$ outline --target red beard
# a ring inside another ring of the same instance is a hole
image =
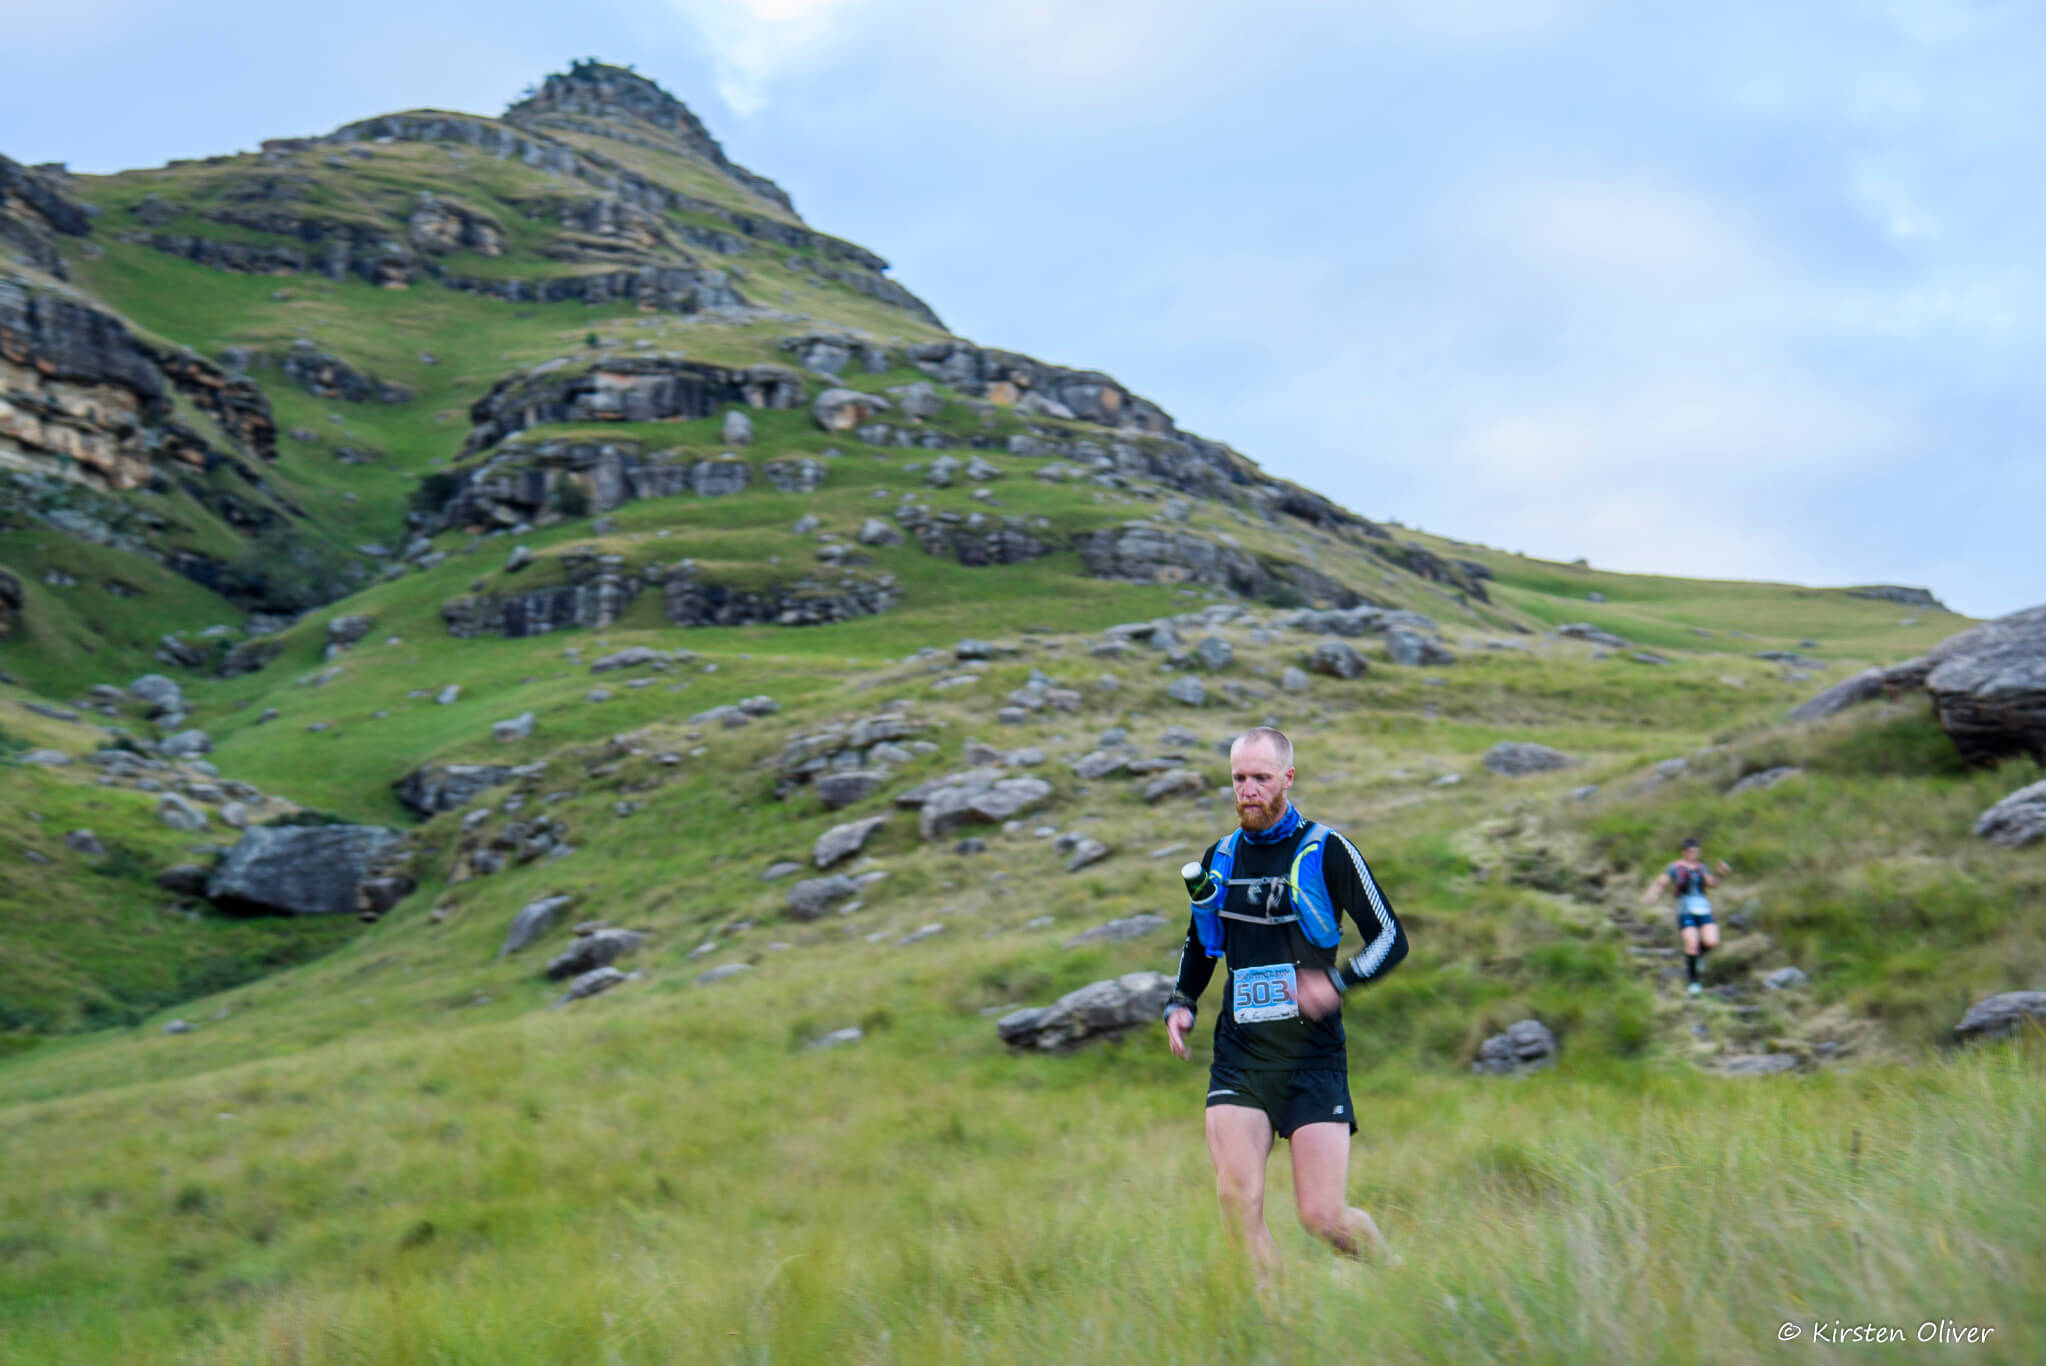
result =
[[[1269,828],[1280,818],[1286,808],[1287,796],[1283,791],[1266,804],[1237,802],[1237,810],[1241,828],[1248,832],[1260,832]]]

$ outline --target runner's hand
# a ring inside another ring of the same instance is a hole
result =
[[[1166,1020],[1169,1047],[1174,1055],[1182,1060],[1190,1060],[1190,1049],[1186,1041],[1186,1036],[1194,1021],[1193,1013],[1182,1007],[1169,1012]]]
[[[1319,1019],[1339,1010],[1341,999],[1334,987],[1319,970],[1311,968],[1299,975],[1297,988],[1298,1004],[1302,1012],[1312,1018]]]
[[[1730,865],[1724,860],[1719,860],[1716,866],[1718,874],[1722,877],[1730,875]]]

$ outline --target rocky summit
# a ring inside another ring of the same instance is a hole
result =
[[[1263,1360],[1268,1340],[1175,1338],[1173,1324],[1263,1324],[1213,1215],[1199,1116],[1223,976],[1202,999],[1190,1066],[1166,1053],[1160,1016],[1189,919],[1181,868],[1234,826],[1236,737],[1272,725],[1295,740],[1296,805],[1354,839],[1409,933],[1407,959],[1341,1003],[1374,1205],[1406,1267],[1343,1266],[1293,1329],[1305,1358],[1590,1360],[1744,1355],[1785,1304],[1834,1305],[1857,1239],[1943,1312],[2033,1330],[1993,1269],[2036,1265],[2024,1212],[2039,1170],[2046,608],[1973,623],[1908,585],[1830,589],[1647,576],[1528,557],[1353,507],[1283,477],[1284,450],[1238,450],[1081,354],[1030,355],[958,333],[880,254],[804,217],[805,190],[741,165],[686,103],[631,68],[580,60],[489,114],[391,111],[242,152],[99,176],[0,159],[0,1152],[0,1284],[7,1360]],[[1705,841],[1722,940],[1690,993],[1670,904],[1642,900],[1690,835]],[[1610,1268],[1573,1250],[1620,1241],[1656,1284],[1708,1286],[1717,1318],[1676,1317],[1682,1296],[1596,1301]],[[1525,1313],[1530,1265],[1589,1313]],[[1360,438],[1356,489],[1393,483]]]

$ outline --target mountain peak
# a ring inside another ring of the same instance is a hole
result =
[[[794,214],[789,196],[772,181],[732,162],[716,138],[689,107],[654,81],[631,69],[588,58],[573,60],[567,73],[551,73],[534,91],[506,108],[505,120],[528,127],[566,129],[679,152],[708,163],[753,192]]]

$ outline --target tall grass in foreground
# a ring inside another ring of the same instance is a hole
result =
[[[1746,1082],[1621,1067],[1508,1082],[1378,1071],[1354,1079],[1365,1130],[1354,1147],[1351,1198],[1377,1215],[1406,1264],[1392,1270],[1334,1262],[1293,1227],[1283,1148],[1273,1159],[1270,1215],[1286,1254],[1285,1285],[1265,1301],[1218,1230],[1200,1132],[1198,1075],[1131,1043],[1069,1060],[971,1056],[886,1033],[848,1054],[775,1054],[735,1038],[694,1057],[647,1017],[644,1029],[540,1019],[402,1050],[329,1051],[162,1085],[0,1111],[5,1237],[0,1240],[0,1332],[9,1362],[458,1363],[1301,1361],[1901,1361],[1966,1350],[1974,1361],[2038,1361],[2046,1351],[2046,1049],[2017,1045],[1947,1062]],[[1941,1318],[1996,1329],[1986,1347],[1812,1345],[1812,1322],[1918,1327]],[[552,1073],[581,1068],[588,1086],[571,1098]],[[1782,1322],[1802,1324],[1803,1341],[1779,1345]]]

